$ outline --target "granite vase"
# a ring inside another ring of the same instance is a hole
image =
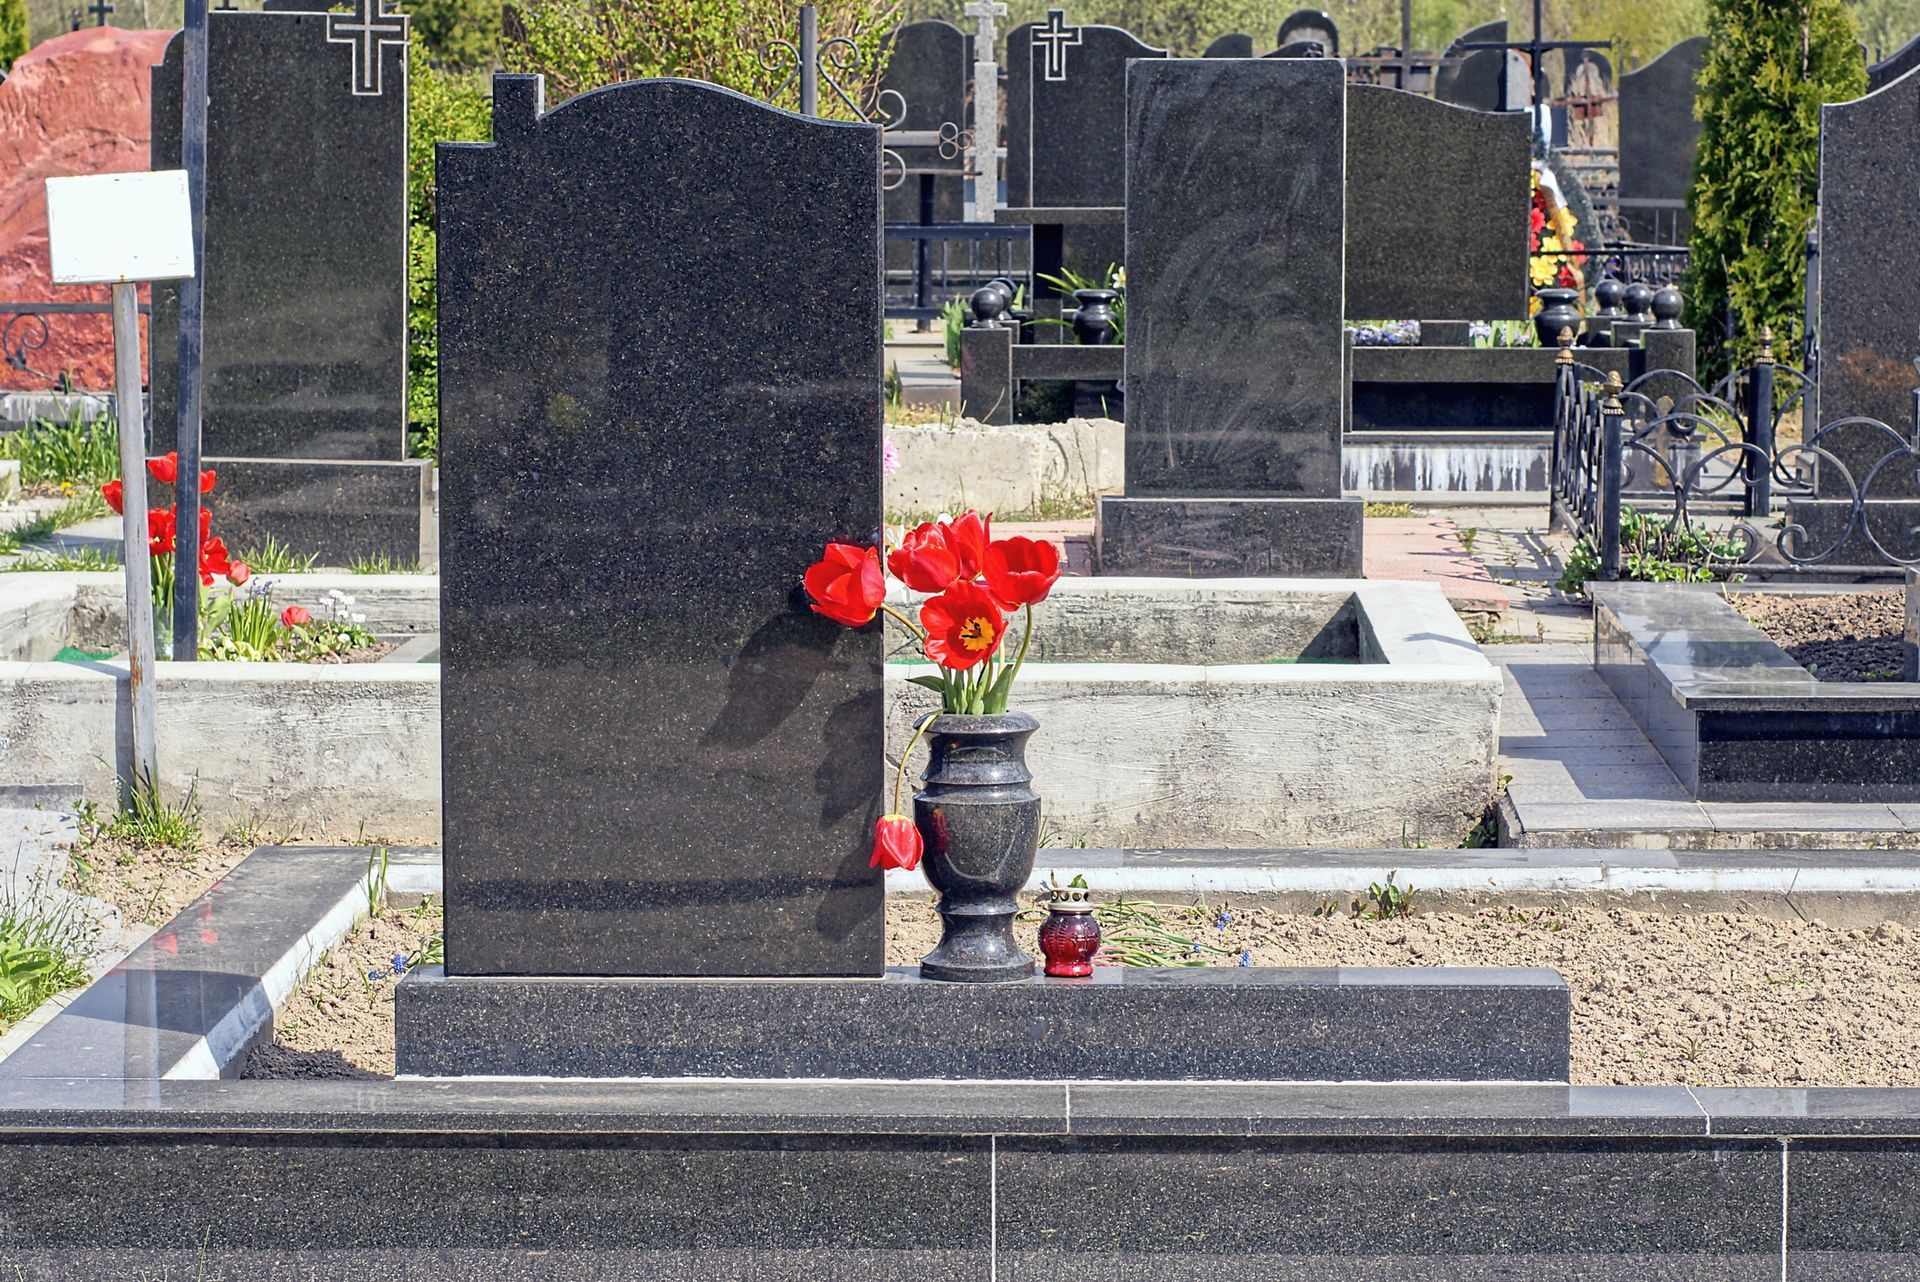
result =
[[[983,715],[941,715],[927,729],[930,758],[923,789],[915,795],[914,817],[924,842],[923,872],[941,895],[942,939],[921,961],[922,978],[958,982],[989,983],[1022,980],[1032,976],[1036,963],[1018,946],[1011,931],[1020,892],[1033,871],[1038,845],[1041,807],[1024,755],[1026,742],[1038,728],[1037,720],[1021,712]]]
[[[1117,318],[1112,305],[1121,297],[1117,291],[1104,289],[1082,289],[1074,291],[1074,297],[1080,305],[1073,320],[1072,329],[1076,339],[1082,346],[1107,345],[1113,342],[1118,330]]]
[[[1577,305],[1579,291],[1570,288],[1548,287],[1535,290],[1535,296],[1543,305],[1533,318],[1540,344],[1550,349],[1557,347],[1562,329],[1570,330],[1577,336],[1581,329],[1582,318]]]

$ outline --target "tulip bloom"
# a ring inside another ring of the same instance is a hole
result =
[[[305,625],[311,622],[311,616],[306,609],[298,605],[290,605],[283,610],[280,616],[280,622],[282,626],[290,629],[296,627]]]
[[[960,576],[959,559],[949,543],[946,526],[924,522],[905,536],[900,547],[888,555],[887,568],[912,591],[931,594],[942,592],[954,584]]]
[[[813,600],[814,611],[847,626],[858,627],[872,621],[885,599],[885,579],[877,548],[829,542],[822,560],[807,569],[804,578],[806,590]]]
[[[147,460],[148,471],[156,481],[171,485],[177,483],[178,469],[178,458],[177,451],[171,451],[163,456]],[[204,494],[211,491],[215,487],[217,472],[211,469],[202,469],[199,481],[199,491]]]
[[[992,655],[1005,635],[1007,620],[992,595],[974,583],[962,582],[926,603],[921,612],[920,621],[926,632],[924,647],[928,658],[940,666],[958,671],[971,669]]]
[[[172,509],[153,509],[148,512],[149,553],[153,556],[170,555],[174,550],[176,516]]]
[[[236,586],[243,586],[251,576],[251,569],[244,561],[233,560],[226,574],[231,583]]]
[[[975,579],[983,570],[987,547],[990,541],[991,514],[984,518],[971,509],[959,518],[945,525],[946,542],[958,560],[960,579],[968,581]]]
[[[215,576],[228,576],[232,568],[230,557],[222,539],[215,538],[201,542],[199,569],[201,581],[204,586],[212,586]]]
[[[876,821],[870,867],[911,871],[918,867],[923,854],[923,843],[920,833],[912,820],[902,814],[886,814]]]
[[[984,572],[986,585],[995,598],[1009,609],[1034,605],[1044,601],[1061,575],[1059,550],[1053,543],[1015,536],[992,542],[986,550]]]
[[[122,514],[124,510],[124,485],[121,480],[116,479],[101,485],[101,494],[104,500],[114,514]]]

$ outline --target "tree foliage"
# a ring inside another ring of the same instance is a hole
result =
[[[549,105],[595,88],[629,79],[672,76],[705,80],[762,99],[770,99],[793,70],[793,60],[774,51],[763,66],[759,50],[773,40],[797,41],[797,7],[787,0],[542,0],[508,7],[501,59],[510,71],[545,74]],[[820,43],[843,38],[854,46],[850,54],[838,48],[829,51],[843,69],[828,68],[854,101],[863,105],[884,68],[889,35],[899,19],[896,0],[821,0],[817,10]],[[820,113],[846,119],[852,113],[822,81]],[[781,95],[779,105],[795,107],[798,94],[790,88]]]
[[[478,79],[439,68],[423,58],[411,65],[409,79],[408,380],[408,426],[414,454],[437,458],[438,387],[435,177],[434,146],[441,141],[488,141],[491,136],[491,108]]]
[[[1803,335],[1805,237],[1813,222],[1817,198],[1820,106],[1860,96],[1867,86],[1853,19],[1842,0],[1711,0],[1709,49],[1696,102],[1702,133],[1687,207],[1692,221],[1690,265],[1687,284],[1688,324],[1699,333],[1702,371],[1718,375],[1735,360],[1750,357],[1753,335],[1768,325],[1786,352]],[[1725,351],[1721,318],[1730,308],[1743,337]]]
[[[0,0],[0,72],[4,72],[13,62],[26,53],[29,47],[29,21],[26,0]]]
[[[499,57],[502,7],[499,0],[409,0],[404,9],[411,17],[415,52],[444,69],[465,72],[492,70]]]

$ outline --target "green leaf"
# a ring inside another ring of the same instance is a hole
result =
[[[941,678],[930,676],[917,676],[908,679],[909,683],[921,686],[944,696],[947,692],[945,683]]]

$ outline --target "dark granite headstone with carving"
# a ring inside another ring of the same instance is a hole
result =
[[[1483,320],[1524,318],[1528,309],[1528,179],[1530,144],[1526,114],[1475,112],[1390,88],[1355,85],[1347,98],[1346,308],[1349,319],[1452,318]],[[1419,192],[1418,202],[1408,202],[1408,192]]]
[[[1126,246],[1128,273],[1126,497],[1101,500],[1099,557],[1101,572],[1216,577],[1246,575],[1351,576],[1360,572],[1361,504],[1341,498],[1342,282],[1346,91],[1343,65],[1333,59],[1141,61],[1130,71]]]
[[[1207,47],[1203,56],[1209,58],[1250,58],[1256,56],[1254,41],[1252,36],[1245,33],[1232,33],[1214,39]]]
[[[1920,69],[1920,35],[1917,35],[1898,50],[1881,61],[1868,66],[1868,91],[1871,92],[1892,83],[1915,69]]]
[[[407,279],[407,79],[405,19],[369,3],[370,32],[352,14],[217,11],[209,24],[208,180],[205,200],[203,450],[223,478],[213,502],[220,532],[231,547],[247,547],[269,534],[331,565],[381,553],[406,561],[431,558],[433,546],[425,462],[405,462]],[[153,407],[157,441],[168,440],[177,415],[178,291],[156,287],[152,349]],[[153,75],[153,163],[157,169],[179,166],[181,40],[176,36]]]
[[[905,24],[897,30],[882,83],[881,109],[890,113],[904,105],[904,115],[889,126],[908,131],[939,132],[944,126],[953,128],[956,140],[968,123],[968,103],[971,74],[971,42],[967,34],[948,22],[933,20]],[[886,220],[913,223],[920,215],[920,174],[933,176],[936,221],[958,221],[963,216],[965,156],[959,148],[915,147],[895,146],[909,172],[906,181],[886,193]]]
[[[1683,201],[1691,182],[1700,128],[1693,111],[1697,80],[1707,52],[1707,37],[1701,36],[1679,42],[1651,62],[1619,78],[1620,194],[1622,200]],[[1634,238],[1652,243],[1684,243],[1688,227],[1684,209],[1623,208],[1622,213]]]
[[[798,117],[723,89],[688,81],[638,81],[586,94],[543,114],[539,77],[496,77],[493,143],[439,148],[439,292],[443,408],[442,725],[448,975],[878,975],[882,967],[882,881],[866,864],[882,748],[880,629],[844,629],[809,611],[799,581],[827,538],[869,543],[880,525],[881,374],[879,136],[873,127]],[[688,290],[688,281],[726,281],[723,291]]]
[[[1332,16],[1322,11],[1311,9],[1299,9],[1289,14],[1279,25],[1275,47],[1283,48],[1294,42],[1310,40],[1320,43],[1325,51],[1325,56],[1336,57],[1339,53],[1339,28]]]

